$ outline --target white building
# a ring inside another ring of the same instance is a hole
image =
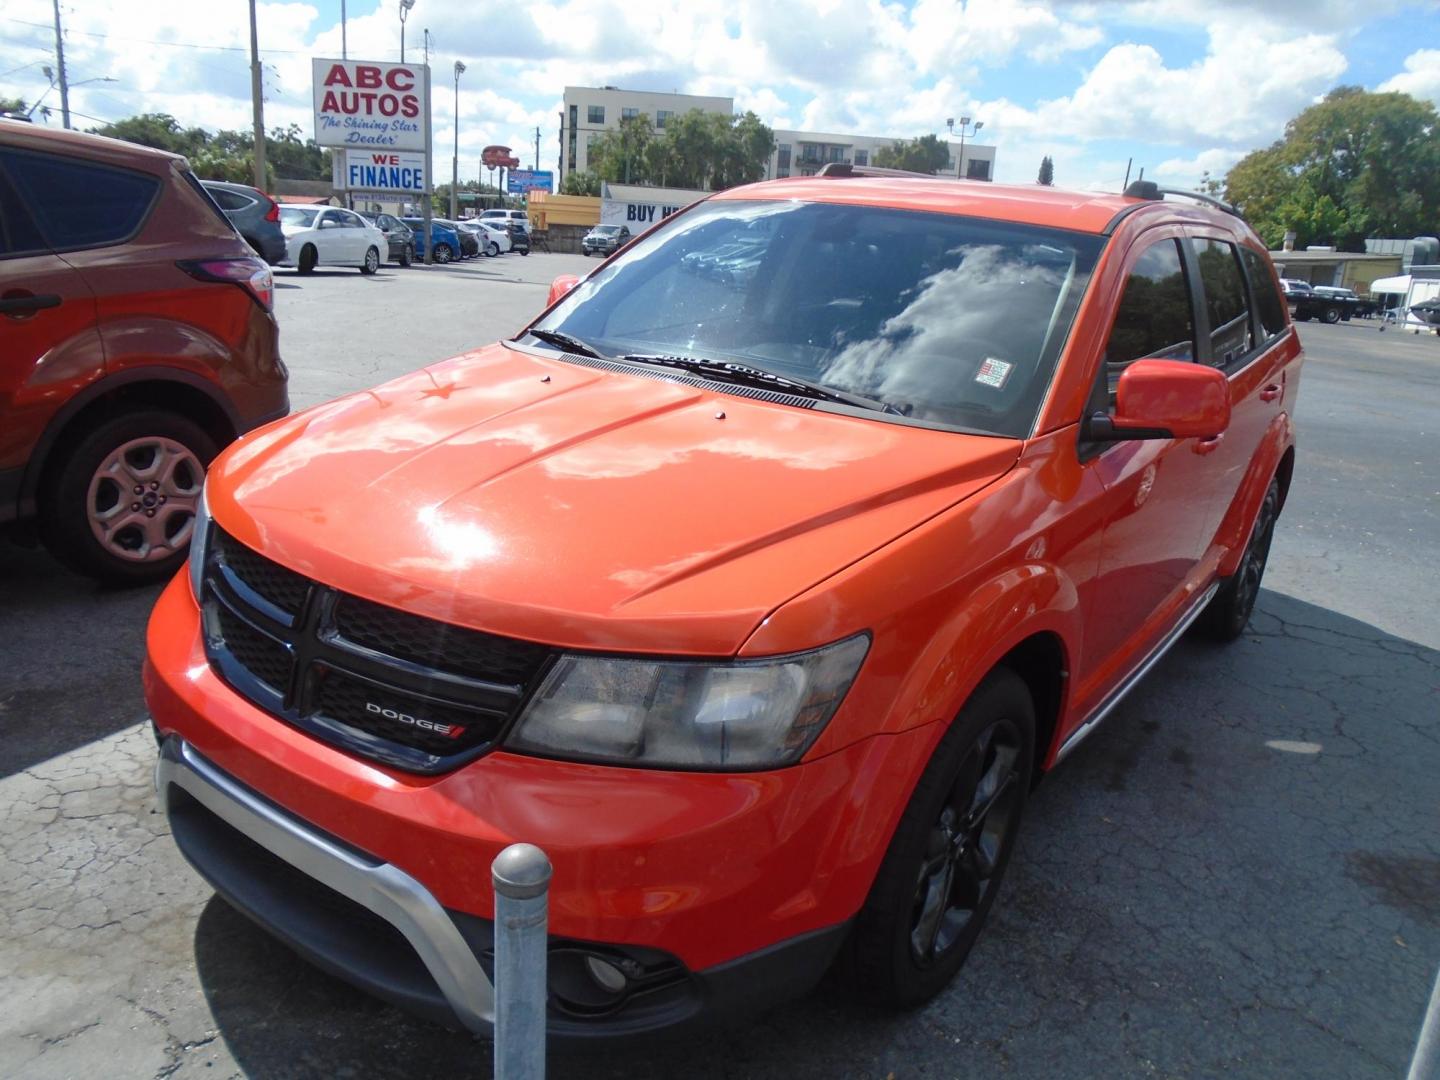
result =
[[[733,98],[713,97],[625,90],[610,86],[596,88],[568,86],[564,88],[560,130],[559,182],[570,172],[586,170],[589,166],[589,146],[605,132],[618,128],[622,119],[643,114],[649,116],[656,132],[663,132],[669,119],[694,109],[729,117],[733,115]]]
[[[874,164],[874,155],[880,149],[904,140],[892,137],[863,136],[775,129],[776,147],[767,166],[766,179],[813,175],[830,162],[840,162],[863,166]],[[982,180],[994,180],[995,147],[966,141],[961,162],[960,140],[952,140],[948,169],[942,174]]]

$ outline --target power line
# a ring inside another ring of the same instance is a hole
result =
[[[211,45],[173,41],[164,41],[152,39],[144,39],[66,28],[67,35],[79,34],[104,40],[111,40],[168,47],[186,48],[199,50],[249,52],[248,47]],[[261,52],[291,55],[310,55],[309,50],[294,50],[267,48]],[[47,24],[36,23],[7,16],[6,21],[42,29],[51,29]]]

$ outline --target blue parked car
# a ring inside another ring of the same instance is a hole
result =
[[[431,234],[434,244],[434,262],[444,264],[458,257],[462,251],[461,241],[455,229],[432,220]],[[423,219],[419,217],[405,217],[401,219],[413,232],[417,258],[424,259],[426,244]]]

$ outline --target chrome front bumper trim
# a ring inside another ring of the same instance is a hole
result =
[[[413,947],[462,1025],[488,1037],[493,1031],[495,1008],[493,987],[479,961],[443,907],[419,881],[394,866],[348,848],[260,796],[210,762],[184,740],[172,734],[162,744],[155,774],[156,788],[168,812],[167,787],[177,785],[222,820],[288,864],[374,913],[397,929]]]

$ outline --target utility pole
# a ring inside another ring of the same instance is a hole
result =
[[[535,148],[534,163],[531,168],[538,171],[538,163],[541,134],[541,130],[538,124],[535,130]]]
[[[347,33],[347,21],[346,0],[341,0],[341,19],[342,41],[342,60],[348,59]]]
[[[266,178],[265,141],[263,115],[263,79],[258,50],[258,38],[255,0],[249,0],[251,71],[254,148],[253,155],[255,187],[262,192],[267,190]]]
[[[68,98],[68,83],[63,48],[63,40],[59,0],[54,0],[54,14],[58,80],[61,97],[63,127],[67,130],[71,128],[70,114]]]

